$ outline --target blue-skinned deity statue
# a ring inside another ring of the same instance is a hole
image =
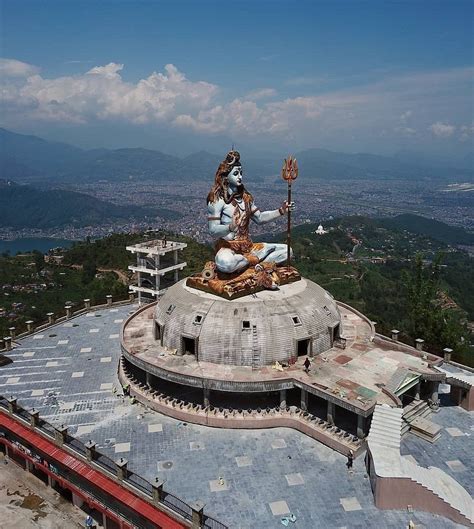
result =
[[[250,221],[260,224],[268,223],[285,215],[289,209],[294,210],[294,203],[285,202],[278,209],[262,212],[255,204],[253,197],[244,186],[242,166],[240,160],[240,154],[236,151],[230,151],[223,162],[219,165],[215,178],[215,182],[208,195],[207,201],[208,209],[208,226],[210,234],[216,238],[215,251],[215,264],[218,272],[229,274],[242,271],[250,266],[255,266],[262,262],[280,264],[284,263],[287,258],[287,244],[259,243],[252,242],[249,232]]]

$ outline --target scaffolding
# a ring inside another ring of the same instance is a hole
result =
[[[127,268],[137,275],[137,285],[130,285],[130,290],[137,293],[139,305],[157,300],[166,290],[170,286],[179,280],[179,272],[184,269],[187,263],[180,260],[179,252],[188,246],[186,243],[170,241],[166,239],[157,239],[140,243],[126,247],[127,250],[136,255],[137,261],[136,265],[131,265]]]

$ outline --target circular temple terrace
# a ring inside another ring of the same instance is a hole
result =
[[[122,359],[119,371],[120,378],[138,400],[163,413],[185,421],[227,428],[293,427],[342,452],[348,449],[361,450],[375,404],[398,405],[421,396],[431,398],[436,392],[441,375],[430,366],[439,359],[393,340],[376,335],[372,323],[355,309],[336,301],[320,286],[305,278],[272,291],[266,290],[233,301],[189,287],[182,281],[169,288],[158,302],[143,306],[125,322],[122,331]],[[390,388],[402,372],[408,374],[404,395]],[[307,357],[312,362],[308,373],[303,367]]]

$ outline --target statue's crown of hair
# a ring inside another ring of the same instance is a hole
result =
[[[225,162],[229,167],[230,168],[240,164],[240,155],[239,151],[231,150],[226,156]]]

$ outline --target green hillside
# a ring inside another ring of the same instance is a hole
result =
[[[390,229],[406,230],[412,233],[421,234],[442,242],[453,245],[474,245],[474,233],[470,233],[459,227],[449,225],[439,221],[412,214],[404,214],[391,218],[385,219],[380,223]]]
[[[0,180],[0,226],[16,228],[47,228],[71,225],[78,227],[101,224],[107,221],[126,221],[132,219],[156,218],[156,213],[148,209],[131,206],[127,207],[115,205],[81,193],[56,189],[43,190],[28,186]],[[167,219],[180,218],[180,213],[160,208],[160,217]]]
[[[293,231],[292,242],[296,265],[302,275],[313,280],[329,291],[335,298],[357,308],[377,323],[377,331],[387,335],[395,327],[402,332],[402,339],[412,345],[415,338],[423,338],[429,351],[440,354],[445,346],[455,350],[455,358],[465,364],[474,365],[471,343],[474,339],[466,324],[474,319],[474,269],[471,258],[467,253],[455,250],[424,235],[386,228],[384,220],[349,217],[332,221],[327,225],[328,233],[322,236],[315,234],[316,225],[297,226]],[[14,302],[21,302],[23,308],[12,318],[0,316],[0,332],[6,332],[11,324],[21,328],[27,318],[40,322],[48,311],[61,311],[66,301],[80,302],[86,296],[96,301],[104,299],[106,294],[111,293],[115,296],[126,296],[127,288],[112,271],[95,276],[98,269],[123,271],[131,277],[127,268],[135,258],[124,249],[126,245],[142,241],[148,237],[156,238],[156,234],[116,234],[97,241],[77,243],[65,253],[62,266],[45,265],[38,255],[27,257],[3,257],[0,263],[0,283],[10,285],[3,303],[8,316]],[[189,239],[169,234],[169,239],[181,239],[189,245],[181,255],[188,265],[183,274],[187,275],[201,271],[203,264],[213,256],[212,248]],[[272,238],[276,241],[285,241],[285,233]],[[268,241],[271,237],[261,237]]]

